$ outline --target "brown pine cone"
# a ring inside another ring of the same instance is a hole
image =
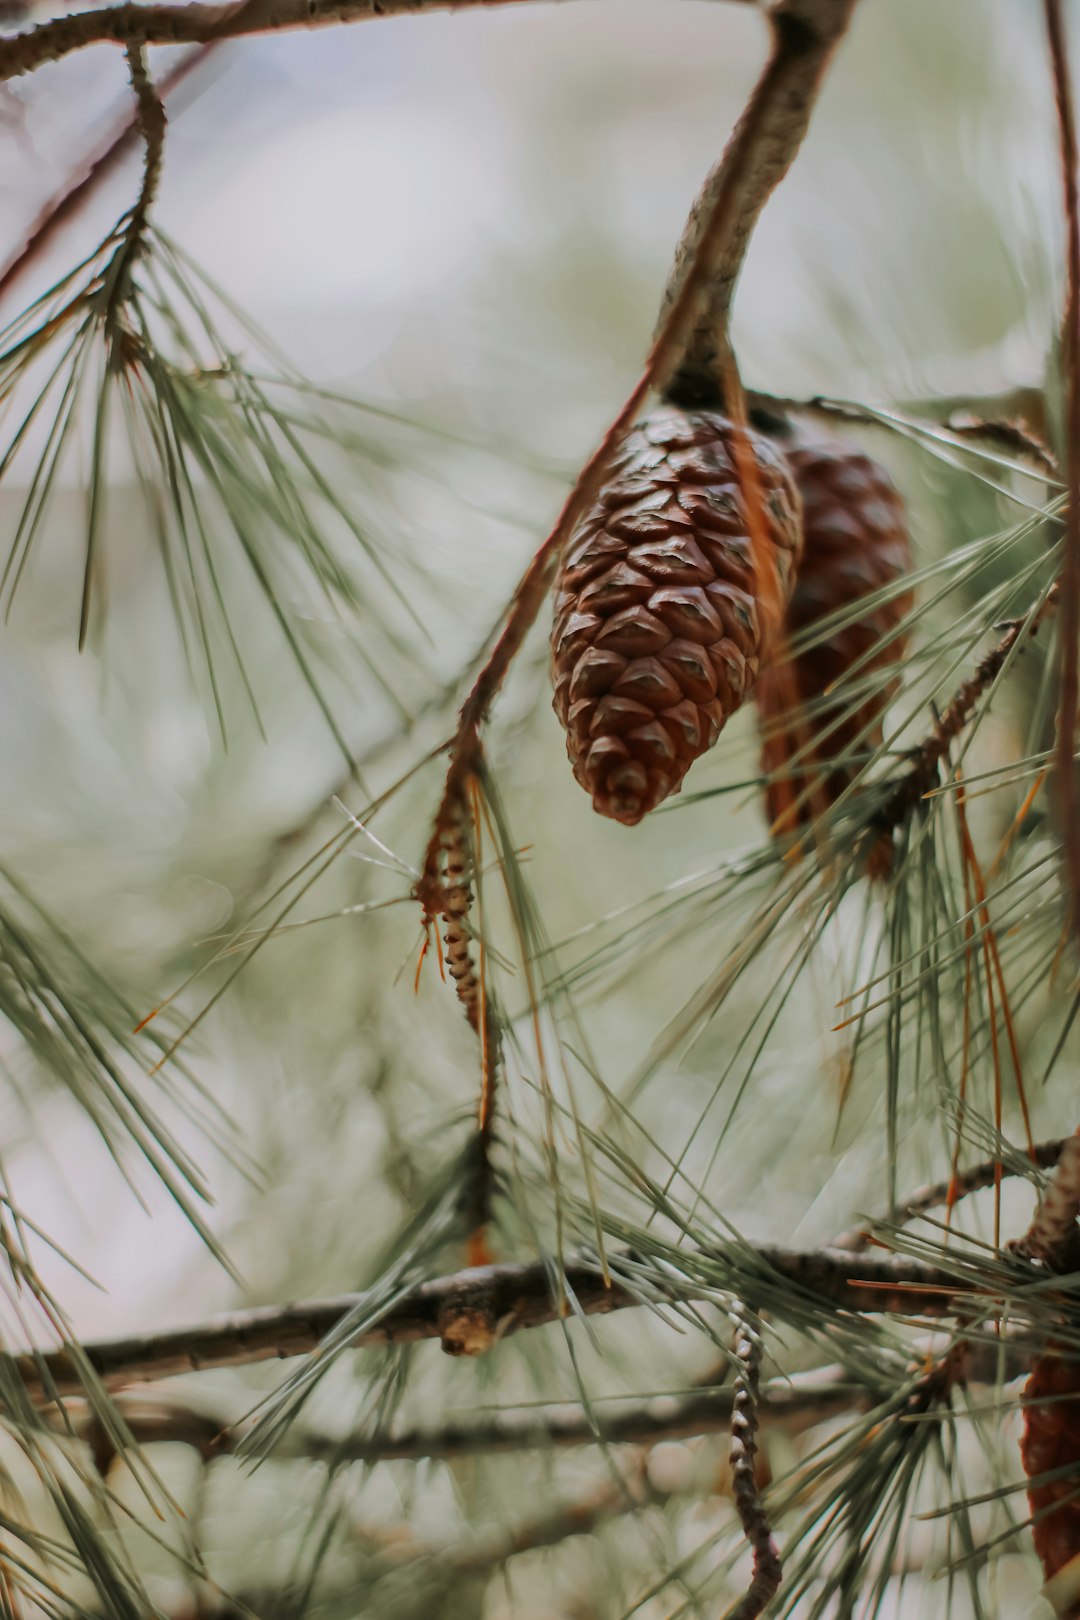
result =
[[[1080,1365],[1050,1352],[1035,1359],[1024,1393],[1024,1423],[1021,1444],[1022,1465],[1029,1480],[1028,1499],[1033,1519],[1032,1538],[1048,1582],[1080,1554],[1080,1472]],[[1080,1566],[1068,1595],[1062,1593],[1057,1612],[1062,1616],[1080,1617]],[[1035,1484],[1038,1477],[1059,1470],[1069,1470],[1054,1479]]]
[[[882,716],[899,683],[891,681],[838,718],[852,701],[841,689],[834,704],[808,715],[804,706],[819,698],[880,642],[880,649],[861,664],[854,681],[901,662],[907,648],[906,635],[885,640],[912,608],[912,594],[905,590],[876,605],[800,655],[764,668],[755,693],[763,735],[762,765],[767,777],[766,808],[773,831],[785,832],[807,824],[839,798],[861,769],[859,761],[838,762],[846,752],[863,756],[883,740]],[[887,472],[853,445],[798,426],[780,438],[803,502],[804,549],[784,628],[788,638],[905,575],[911,568],[910,543],[903,503]],[[804,749],[787,774],[784,766]],[[811,744],[814,735],[826,732],[817,746]]]
[[[777,632],[801,543],[799,499],[781,453],[763,436],[712,412],[685,412],[665,406],[629,431],[591,510],[571,535],[558,578],[553,633],[554,707],[567,732],[567,749],[575,774],[599,812],[630,826],[679,788],[691,763],[711,745],[754,683],[763,649]]]

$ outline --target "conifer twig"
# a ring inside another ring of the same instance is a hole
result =
[[[127,216],[120,241],[107,270],[103,333],[108,350],[108,365],[122,371],[127,363],[127,349],[130,336],[120,318],[131,291],[131,277],[136,263],[145,249],[147,223],[160,181],[167,124],[164,107],[149,76],[144,45],[132,41],[126,48],[131,84],[137,102],[136,125],[144,143],[143,180],[135,203]],[[97,522],[101,461],[104,450],[103,413],[99,413],[95,428],[89,519],[83,576],[77,646],[82,652],[88,635],[97,561],[99,526]]]
[[[754,227],[769,197],[790,167],[806,133],[823,76],[836,45],[848,26],[857,0],[784,0],[768,14],[774,37],[769,59],[718,165],[710,173],[687,221],[663,298],[657,336],[667,335],[663,366],[658,369],[657,386],[674,403],[694,408],[724,406],[729,364],[728,326],[732,299]],[[681,342],[666,332],[668,318],[691,278],[702,280],[703,294],[694,300],[692,321],[680,323]],[[718,213],[724,227],[714,228]]]
[[[341,1465],[352,1462],[411,1461],[514,1454],[520,1451],[627,1445],[643,1446],[728,1432],[735,1396],[733,1385],[648,1398],[607,1415],[602,1407],[556,1402],[539,1411],[504,1411],[486,1418],[387,1432],[334,1434],[293,1427],[273,1453],[278,1460],[301,1458]],[[205,1460],[232,1455],[243,1445],[247,1424],[234,1422],[226,1410],[185,1398],[183,1392],[149,1387],[139,1392],[119,1391],[112,1397],[127,1434],[139,1445],[182,1444],[196,1451]],[[773,1379],[759,1391],[757,1410],[760,1427],[796,1436],[832,1418],[871,1409],[886,1392],[855,1380],[840,1366],[826,1366]],[[973,1345],[968,1356],[967,1382],[996,1387],[1027,1374],[1034,1352],[1029,1340],[994,1339]],[[117,1456],[116,1440],[105,1434],[99,1415],[89,1403],[68,1398],[55,1425],[91,1447],[99,1466]]]
[[[478,884],[479,785],[472,773],[463,783],[463,792],[445,804],[433,877],[417,887],[424,906],[424,933],[444,924],[445,965],[473,1034],[478,1038],[481,1080],[476,1118],[476,1152],[471,1159],[471,1186],[463,1188],[470,1218],[470,1265],[483,1265],[488,1256],[483,1231],[489,1221],[494,1177],[491,1154],[495,1138],[495,1092],[502,1060],[502,1032],[484,971],[484,943],[478,943],[479,962],[474,960],[470,917],[474,885]]]
[[[728,1431],[735,1394],[731,1386],[645,1400],[607,1417],[599,1409],[567,1408],[557,1402],[549,1411],[500,1413],[487,1420],[444,1424],[437,1428],[366,1434],[301,1432],[298,1424],[273,1454],[280,1459],[294,1456],[333,1463],[436,1459],[480,1455],[505,1455],[537,1447],[564,1449],[604,1445],[643,1445]],[[152,1394],[118,1393],[113,1399],[128,1434],[139,1445],[166,1443],[187,1445],[206,1460],[235,1453],[245,1434],[245,1425],[232,1422],[226,1412],[156,1391]],[[761,1425],[797,1434],[837,1414],[863,1409],[874,1400],[874,1391],[854,1384],[838,1366],[773,1381],[759,1396],[758,1413]],[[99,1416],[89,1403],[65,1402],[63,1428],[90,1446],[100,1465],[117,1454],[114,1439],[104,1434]]]
[[[898,1203],[898,1219],[904,1222],[948,1203],[953,1204],[970,1195],[994,1186],[1000,1176],[1020,1175],[1032,1167],[1047,1169],[1057,1165],[1066,1139],[1056,1138],[1035,1145],[1030,1155],[1025,1156],[1023,1171],[997,1159],[984,1160],[961,1171],[956,1175],[921,1187]],[[846,1231],[833,1240],[831,1247],[840,1250],[860,1252],[873,1240],[873,1227],[861,1225]]]
[[[494,1116],[494,1082],[498,1053],[498,1029],[482,977],[472,959],[468,921],[471,904],[471,808],[482,763],[481,731],[500,687],[547,594],[560,552],[573,526],[598,493],[611,458],[651,390],[664,391],[670,377],[681,372],[702,331],[725,334],[731,292],[755,222],[769,195],[790,166],[806,131],[824,67],[857,0],[781,0],[770,14],[774,39],[769,60],[733,138],[693,210],[663,300],[660,321],[641,376],[572,489],[551,532],[535,554],[517,588],[497,640],[461,710],[443,790],[416,890],[427,928],[445,921],[451,976],[481,1047],[477,1227],[486,1221],[492,1181],[490,1154]],[[724,335],[713,358],[726,379],[738,376]]]
[[[165,108],[147,70],[145,47],[140,43],[131,42],[126,49],[132,89],[137,101],[136,126],[144,144],[143,178],[138,197],[127,219],[122,248],[112,270],[114,280],[110,297],[110,314],[114,313],[124,300],[132,267],[143,249],[146,225],[159,186],[163,160],[166,129]]]
[[[240,0],[239,4],[197,0],[190,4],[144,4],[137,0],[120,0],[119,4],[92,8],[42,23],[0,42],[0,81],[16,77],[95,44],[124,44],[134,40],[149,45],[201,44],[264,33],[307,29],[394,17],[525,4],[528,0]],[[729,0],[729,3],[758,4],[758,0]]]
[[[1037,608],[1008,621],[1003,636],[980,660],[973,674],[959,687],[929,736],[913,750],[908,767],[894,783],[883,804],[872,818],[869,831],[873,845],[884,834],[892,835],[936,783],[939,766],[970,719],[979,700],[994,683],[1024,633],[1034,636],[1043,622],[1057,609],[1060,588],[1055,582]]]
[[[82,1389],[80,1362],[108,1389],[216,1368],[309,1354],[343,1318],[363,1303],[364,1295],[350,1295],[243,1311],[159,1333],[88,1342],[72,1349],[12,1352],[5,1360],[40,1404]],[[970,1291],[952,1273],[899,1256],[855,1255],[828,1250],[800,1251],[760,1245],[753,1250],[758,1265],[824,1304],[860,1314],[949,1317]],[[440,1338],[448,1300],[460,1312],[471,1298],[496,1322],[495,1343],[512,1334],[564,1319],[570,1307],[553,1293],[551,1267],[543,1260],[478,1267],[425,1282],[403,1295],[354,1341],[355,1347],[404,1344]],[[643,1305],[644,1300],[591,1263],[575,1262],[565,1265],[566,1291],[573,1296],[575,1314],[596,1315]],[[696,1284],[689,1278],[682,1280],[690,1294],[697,1294]]]
[[[1055,480],[1059,471],[1057,459],[1037,428],[1022,414],[1002,415],[1013,407],[1018,414],[1038,392],[1033,389],[1022,389],[1014,396],[996,396],[960,407],[953,399],[937,401],[929,399],[903,405],[898,411],[890,407],[889,419],[883,421],[881,411],[851,400],[819,395],[803,398],[782,396],[746,389],[747,408],[769,417],[794,411],[878,429],[889,426],[891,421],[914,430],[944,430],[955,438],[993,444],[1032,463],[1039,474]],[[1045,413],[1040,410],[1038,422],[1040,427]]]
[[[903,408],[914,415],[932,419],[944,426],[949,426],[952,418],[975,418],[991,425],[1017,426],[1024,435],[1028,435],[1042,456],[1048,456],[1056,472],[1057,463],[1050,446],[1050,428],[1045,390],[1040,380],[1019,383],[990,394],[974,395],[967,391],[963,395],[925,396],[903,401]]]
[[[737,1362],[731,1417],[730,1454],[733,1498],[753,1557],[752,1581],[742,1600],[730,1611],[729,1620],[756,1620],[779,1588],[783,1569],[758,1484],[756,1459],[758,1446],[760,1382],[762,1347],[757,1325],[742,1308],[737,1312],[734,1351]]]
[[[50,20],[0,42],[0,81],[9,80],[92,45],[140,43],[147,45],[202,44],[258,34],[434,12],[462,10],[516,3],[524,0],[241,0],[223,3],[143,4],[138,0],[121,0],[120,4],[91,9]]]
[[[1077,766],[1074,758],[1077,708],[1080,700],[1080,201],[1077,190],[1078,150],[1064,21],[1060,0],[1043,0],[1058,117],[1066,242],[1065,301],[1061,332],[1061,350],[1064,387],[1067,504],[1065,518],[1065,550],[1061,581],[1061,653],[1059,705],[1055,758],[1060,817],[1063,831],[1070,924],[1074,932],[1080,932],[1080,823],[1077,800]]]
[[[1027,459],[1042,473],[1055,479],[1059,470],[1057,459],[1047,444],[1022,420],[983,416],[974,411],[953,410],[941,424],[954,437],[997,445],[1002,449]]]
[[[416,891],[422,896],[424,929],[445,927],[446,969],[470,1025],[480,1044],[481,1078],[472,1187],[467,1190],[474,1252],[470,1257],[479,1262],[483,1257],[483,1229],[489,1220],[493,1172],[490,1155],[494,1140],[496,1084],[501,1057],[501,1032],[484,972],[481,944],[479,968],[473,957],[473,936],[468,922],[477,876],[476,853],[478,786],[472,773],[463,782],[463,791],[445,803],[433,871]]]
[[[556,1545],[572,1537],[591,1534],[610,1518],[639,1511],[649,1503],[662,1504],[671,1493],[651,1487],[645,1481],[642,1495],[631,1494],[622,1481],[602,1485],[579,1500],[557,1505],[553,1508],[506,1530],[500,1531],[474,1545],[466,1544],[453,1547],[439,1558],[437,1569],[441,1588],[446,1582],[485,1573],[521,1554]]]

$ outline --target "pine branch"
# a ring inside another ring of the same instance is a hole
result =
[[[483,1455],[506,1455],[536,1448],[568,1449],[598,1445],[644,1445],[728,1431],[735,1392],[727,1387],[651,1399],[605,1418],[598,1408],[564,1407],[538,1413],[505,1412],[485,1422],[449,1423],[430,1430],[412,1429],[391,1433],[330,1435],[293,1429],[273,1454],[278,1460],[294,1456],[333,1463],[424,1460]],[[120,1391],[113,1399],[129,1436],[140,1446],[175,1442],[193,1448],[206,1460],[235,1453],[244,1441],[245,1425],[234,1423],[226,1412],[162,1393],[136,1395]],[[853,1383],[838,1367],[773,1381],[760,1395],[759,1415],[762,1426],[795,1435],[831,1417],[867,1406],[875,1399],[875,1392]],[[104,1434],[99,1415],[88,1405],[81,1410],[78,1401],[66,1401],[63,1428],[91,1447],[100,1468],[119,1452],[114,1442]]]
[[[1031,463],[1041,476],[1056,480],[1059,470],[1057,459],[1044,438],[1045,406],[1041,390],[1031,387],[960,404],[954,399],[925,399],[903,405],[899,410],[890,408],[884,421],[882,412],[854,401],[818,395],[803,399],[746,389],[747,409],[768,419],[782,418],[791,410],[872,428],[903,427],[916,434],[930,434],[941,439],[943,429],[953,440],[992,445]]]
[[[415,1460],[462,1456],[510,1454],[525,1450],[654,1443],[728,1432],[735,1392],[725,1388],[678,1398],[660,1398],[606,1419],[598,1410],[548,1413],[542,1417],[508,1414],[490,1422],[446,1426],[430,1432],[406,1431],[396,1436],[325,1438],[302,1437],[303,1452],[335,1461]],[[760,1424],[795,1435],[829,1418],[862,1407],[872,1396],[842,1379],[825,1382],[815,1375],[813,1381],[778,1380],[762,1396],[759,1408]]]
[[[907,818],[935,783],[940,765],[972,716],[979,701],[993,685],[1024,635],[1034,636],[1044,620],[1052,615],[1058,606],[1059,588],[1056,583],[1027,613],[1009,621],[1001,638],[980,660],[973,675],[961,685],[937,722],[932,733],[913,751],[910,765],[894,784],[870,824],[870,839],[893,833]]]
[[[1030,434],[1043,453],[1049,455],[1051,432],[1045,391],[1041,381],[1020,383],[987,395],[969,394],[906,399],[902,407],[915,415],[932,419],[946,426],[953,416],[974,416],[988,423],[1016,424]]]
[[[364,1295],[348,1295],[282,1306],[255,1308],[157,1334],[87,1342],[79,1352],[106,1388],[310,1353],[343,1318],[362,1304]],[[427,1282],[408,1292],[379,1317],[378,1322],[354,1341],[354,1346],[397,1345],[441,1338],[449,1304],[459,1313],[471,1300],[478,1314],[490,1315],[497,1328],[490,1342],[565,1318],[570,1308],[552,1296],[550,1267],[543,1261],[478,1267]],[[763,1246],[752,1251],[761,1266],[830,1307],[867,1315],[897,1313],[943,1319],[956,1311],[956,1300],[968,1293],[950,1272],[903,1258],[853,1255],[825,1250],[806,1252]],[[17,1352],[6,1358],[34,1400],[42,1402],[82,1389],[77,1362],[68,1350]],[[575,1300],[575,1314],[603,1314],[643,1305],[644,1298],[615,1282],[606,1283],[598,1266],[573,1262],[565,1267],[566,1288]]]
[[[134,42],[150,45],[204,44],[259,34],[437,12],[526,3],[526,0],[240,0],[239,4],[146,5],[126,2],[48,21],[0,43],[0,81],[14,78],[94,44],[126,44]]]
[[[651,1398],[605,1416],[601,1406],[584,1407],[558,1402],[539,1412],[505,1410],[484,1421],[450,1422],[433,1429],[411,1428],[389,1433],[326,1434],[293,1427],[272,1454],[279,1462],[294,1457],[342,1465],[353,1462],[418,1461],[621,1445],[643,1446],[728,1432],[736,1391],[727,1386]],[[112,1399],[126,1431],[138,1445],[183,1444],[206,1460],[235,1454],[245,1444],[246,1424],[234,1422],[227,1411],[163,1391],[148,1393],[117,1392]],[[760,1390],[757,1412],[761,1428],[778,1430],[793,1437],[840,1415],[870,1410],[887,1392],[855,1380],[838,1365],[772,1380]],[[1029,1341],[994,1340],[974,1346],[965,1372],[968,1384],[994,1388],[1028,1374],[1034,1352]],[[100,1468],[105,1467],[120,1448],[103,1430],[99,1413],[73,1399],[65,1401],[62,1428],[90,1447]]]
[[[144,171],[139,195],[126,223],[123,245],[113,268],[113,284],[110,296],[112,309],[118,308],[126,298],[131,267],[144,248],[145,231],[160,182],[163,161],[166,130],[166,116],[162,102],[148,72],[144,45],[131,41],[126,48],[132,89],[136,98],[136,126],[144,145]]]
[[[680,303],[688,280],[701,280],[704,295],[696,299],[693,320],[668,336],[664,367],[657,373],[657,385],[671,402],[693,408],[723,406],[727,394],[730,353],[727,334],[732,298],[754,228],[766,202],[789,169],[804,139],[827,65],[853,14],[856,0],[786,0],[770,13],[774,41],[769,60],[721,159],[709,176],[690,214],[665,291],[658,334],[665,333],[671,311]]]
[[[124,224],[120,242],[107,271],[102,330],[108,353],[107,366],[119,375],[126,371],[125,344],[132,342],[132,334],[121,326],[120,316],[130,295],[134,266],[146,250],[146,236],[150,215],[160,183],[167,125],[165,111],[147,70],[145,47],[141,43],[129,42],[126,51],[132,89],[136,99],[136,126],[144,145],[143,179],[138,196]],[[96,569],[101,501],[106,412],[103,404],[96,419],[89,501],[90,508],[79,619],[78,650],[83,651],[89,630]]]
[[[1070,922],[1075,933],[1080,933],[1080,820],[1078,816],[1075,747],[1077,706],[1080,699],[1080,205],[1077,188],[1078,151],[1064,19],[1060,0],[1043,0],[1058,118],[1063,187],[1063,209],[1066,231],[1065,304],[1060,335],[1065,392],[1065,431],[1067,494],[1065,551],[1061,582],[1061,661],[1059,707],[1055,758],[1060,817],[1064,833],[1065,868],[1069,897]]]
[[[1059,470],[1057,459],[1050,448],[1020,419],[984,416],[973,410],[956,409],[948,414],[942,425],[956,438],[994,445],[1028,460],[1042,473],[1055,479]]]
[[[1001,1158],[984,1160],[946,1179],[921,1187],[899,1203],[898,1212],[900,1219],[906,1221],[947,1204],[953,1205],[969,1195],[996,1185],[1001,1176],[1018,1175],[1033,1168],[1049,1169],[1057,1165],[1066,1139],[1058,1138],[1037,1144],[1021,1166],[1003,1163]],[[862,1225],[844,1232],[833,1241],[831,1248],[859,1252],[873,1241],[873,1227]]]

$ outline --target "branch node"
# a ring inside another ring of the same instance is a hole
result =
[[[447,1294],[441,1304],[438,1316],[438,1332],[443,1353],[455,1357],[474,1357],[488,1352],[498,1339],[498,1322],[496,1312],[496,1291],[493,1279],[481,1279],[468,1281],[461,1289]]]

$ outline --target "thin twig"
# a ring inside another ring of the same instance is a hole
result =
[[[780,1587],[782,1565],[758,1484],[756,1459],[758,1446],[760,1379],[762,1348],[757,1324],[744,1309],[739,1311],[736,1324],[734,1351],[738,1363],[732,1404],[730,1455],[733,1497],[753,1559],[751,1584],[741,1601],[730,1611],[729,1620],[756,1620]]]
[[[789,169],[807,131],[825,68],[850,19],[857,0],[786,0],[770,13],[774,41],[769,59],[719,163],[709,175],[685,226],[662,302],[658,336],[665,331],[671,308],[680,301],[687,278],[703,279],[706,295],[696,301],[695,316],[681,345],[668,340],[665,349],[667,362],[656,383],[671,402],[691,408],[724,406],[729,359],[728,326],[732,297],[754,228],[766,202]],[[713,226],[718,214],[724,222],[721,231]]]
[[[31,225],[25,238],[0,269],[0,295],[6,294],[20,277],[32,267],[60,229],[74,217],[125,158],[140,134],[140,109],[137,103],[135,108],[122,114],[92,154],[83,160],[58,192],[44,205]],[[156,91],[164,103],[193,72],[204,65],[216,46],[208,43],[191,51],[160,80]]]
[[[549,1410],[501,1413],[487,1420],[444,1424],[436,1429],[408,1429],[393,1433],[335,1435],[300,1431],[296,1425],[275,1448],[274,1458],[302,1457],[334,1464],[509,1454],[536,1448],[568,1449],[596,1445],[643,1445],[728,1431],[735,1391],[725,1386],[683,1395],[652,1398],[605,1417],[602,1410],[554,1403]],[[206,1460],[233,1454],[242,1444],[249,1425],[233,1423],[225,1411],[194,1404],[163,1390],[152,1394],[117,1393],[114,1401],[125,1428],[137,1444],[177,1443],[189,1446]],[[772,1382],[760,1395],[760,1424],[796,1435],[835,1415],[865,1409],[879,1397],[874,1391],[854,1383],[836,1366]],[[115,1439],[106,1435],[90,1402],[66,1401],[61,1428],[88,1444],[106,1464],[115,1454]]]
[[[102,323],[110,367],[121,373],[128,364],[130,333],[121,317],[131,291],[131,278],[136,262],[145,250],[147,222],[160,183],[166,132],[166,114],[147,70],[145,47],[140,43],[130,43],[126,48],[131,84],[137,102],[136,123],[144,144],[143,178],[139,194],[123,225],[119,244],[109,263],[103,285],[105,301]],[[95,431],[89,517],[81,597],[78,643],[81,652],[87,639],[96,573],[99,526],[96,520],[98,510],[97,499],[105,441],[103,406],[98,415]]]
[[[435,1431],[405,1431],[397,1436],[326,1438],[303,1437],[304,1454],[334,1461],[414,1460],[483,1454],[490,1455],[549,1448],[565,1449],[596,1445],[647,1445],[728,1431],[731,1422],[734,1390],[724,1389],[680,1398],[661,1398],[606,1419],[596,1410],[546,1414],[542,1417],[505,1417],[489,1423],[442,1427]],[[844,1412],[860,1411],[872,1402],[870,1393],[844,1381],[801,1388],[789,1380],[778,1381],[759,1404],[761,1424],[795,1435]]]
[[[199,44],[257,34],[447,11],[460,11],[527,2],[523,0],[243,0],[232,4],[144,5],[135,0],[50,20],[0,43],[0,82],[21,75],[94,44],[109,43],[123,45],[133,41],[151,45]]]
[[[962,684],[938,720],[932,733],[912,752],[910,764],[894,785],[870,823],[869,838],[873,845],[884,834],[892,834],[906,819],[937,781],[939,766],[970,719],[980,699],[994,683],[1023,634],[1034,636],[1043,622],[1052,615],[1058,605],[1059,589],[1055,582],[1037,610],[1010,620],[1003,636],[980,660],[973,675]]]
[[[363,1295],[351,1295],[243,1311],[155,1334],[89,1342],[76,1349],[13,1352],[6,1360],[35,1400],[43,1402],[83,1389],[78,1367],[82,1358],[107,1389],[226,1366],[236,1366],[306,1354],[316,1349],[330,1330],[363,1302]],[[573,1297],[575,1314],[604,1314],[645,1304],[639,1294],[608,1278],[592,1263],[569,1263],[565,1268],[565,1292],[557,1298],[548,1262],[538,1261],[473,1268],[423,1283],[402,1297],[355,1343],[357,1347],[396,1345],[440,1338],[448,1300],[459,1312],[472,1297],[498,1325],[492,1343],[518,1332],[554,1322],[568,1315],[567,1295]],[[919,1315],[937,1319],[951,1315],[968,1291],[951,1273],[903,1257],[790,1250],[766,1246],[754,1249],[757,1264],[825,1304],[856,1313]],[[688,1297],[696,1297],[701,1286],[690,1274],[678,1279]]]
[[[902,409],[909,414],[948,426],[951,418],[975,417],[991,424],[1016,424],[1024,434],[1029,435],[1042,454],[1051,456],[1056,471],[1056,461],[1050,449],[1051,432],[1045,391],[1041,380],[1019,383],[991,394],[973,395],[967,391],[962,395],[926,396],[901,401]]]
[[[1022,389],[1015,396],[1001,395],[960,408],[953,399],[919,401],[916,405],[888,406],[888,415],[855,401],[819,395],[803,398],[780,396],[753,390],[745,391],[750,414],[782,419],[793,411],[841,421],[882,431],[894,427],[941,436],[943,430],[956,439],[993,444],[1031,462],[1040,475],[1056,480],[1059,470],[1057,459],[1032,422],[1022,415],[990,414],[995,403],[1001,412],[1028,407],[1029,398],[1042,395],[1033,389]],[[1038,422],[1043,422],[1044,412],[1038,413]]]
[[[596,1407],[549,1411],[540,1416],[506,1413],[486,1422],[447,1425],[435,1430],[405,1430],[396,1435],[334,1437],[292,1433],[287,1443],[290,1451],[332,1462],[435,1459],[481,1454],[505,1454],[525,1450],[587,1447],[601,1442],[607,1445],[647,1445],[727,1432],[735,1394],[732,1386],[678,1396],[659,1397],[607,1417]],[[772,1380],[760,1393],[757,1410],[761,1429],[775,1429],[792,1438],[834,1417],[866,1411],[887,1398],[891,1390],[854,1382],[841,1366],[829,1366]],[[1036,1351],[1028,1334],[1011,1337],[993,1337],[970,1348],[967,1363],[967,1383],[995,1388],[1027,1375]]]
[[[1015,1247],[1016,1251],[1053,1266],[1063,1259],[1070,1264],[1077,1235],[1077,1217],[1080,1212],[1080,1131],[1064,1140],[1055,1173],[1025,1237]]]
[[[1056,478],[1059,470],[1058,461],[1052,450],[1021,420],[984,417],[973,411],[956,411],[949,414],[941,425],[955,437],[993,445],[1024,458],[1033,463],[1038,471],[1052,478]]]
[[[143,179],[136,202],[127,218],[122,248],[112,268],[113,281],[110,296],[110,314],[118,308],[126,296],[130,274],[136,260],[144,247],[146,225],[160,183],[166,131],[166,115],[161,99],[148,73],[144,45],[131,42],[126,49],[132,88],[136,98],[136,126],[144,144]]]
[[[920,1188],[898,1205],[898,1220],[902,1224],[924,1213],[947,1204],[953,1205],[966,1197],[995,1185],[1000,1174],[1006,1177],[1030,1173],[1032,1166],[1043,1169],[1051,1168],[1058,1163],[1064,1139],[1058,1138],[1036,1144],[1022,1168],[997,1160],[986,1160],[969,1167],[953,1176]],[[831,1248],[851,1252],[861,1252],[874,1238],[873,1226],[861,1225],[841,1234],[831,1244]]]
[[[728,1432],[736,1393],[732,1385],[646,1399],[606,1415],[602,1407],[557,1402],[537,1411],[501,1411],[490,1418],[387,1433],[334,1434],[305,1431],[297,1423],[274,1448],[275,1460],[305,1459],[337,1466],[357,1462],[441,1460],[482,1455],[512,1455],[522,1451],[587,1448],[598,1444],[643,1446]],[[127,1433],[137,1445],[182,1444],[207,1461],[234,1454],[243,1444],[250,1424],[234,1421],[226,1410],[195,1401],[175,1387],[115,1394],[114,1403]],[[760,1391],[757,1410],[760,1426],[793,1437],[837,1416],[868,1411],[890,1392],[853,1380],[842,1367],[833,1365],[772,1380]],[[1016,1341],[994,1339],[973,1347],[968,1366],[968,1383],[995,1387],[1026,1375],[1036,1351],[1027,1337]],[[116,1454],[116,1438],[106,1434],[90,1402],[69,1398],[55,1420],[58,1432],[70,1434],[91,1447],[98,1462],[106,1466]]]
[[[1061,580],[1061,668],[1056,750],[1056,771],[1060,818],[1063,829],[1070,921],[1074,931],[1080,931],[1080,822],[1077,811],[1077,766],[1074,758],[1077,708],[1080,697],[1080,203],[1077,192],[1077,142],[1063,13],[1060,0],[1043,0],[1058,117],[1063,186],[1063,208],[1066,230],[1066,291],[1061,333],[1061,360],[1064,379],[1067,504],[1065,522],[1065,552]]]

